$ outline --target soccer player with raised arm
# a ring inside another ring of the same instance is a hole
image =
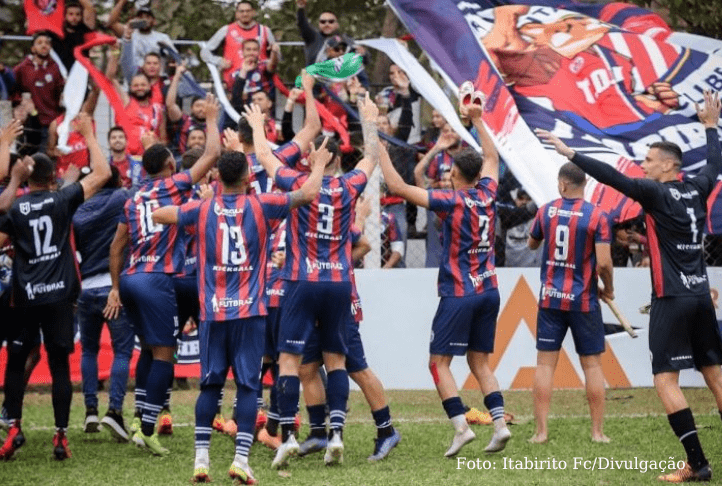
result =
[[[609,300],[613,299],[613,270],[610,247],[612,235],[607,215],[600,209],[583,200],[586,176],[580,168],[569,162],[560,167],[557,186],[562,197],[540,207],[532,225],[528,245],[533,251],[543,244],[541,271],[541,286],[538,309],[536,346],[538,350],[534,384],[534,401],[536,432],[529,442],[544,443],[548,437],[547,421],[551,399],[553,379],[561,347],[567,331],[570,328],[585,376],[587,396],[591,418],[591,437],[594,442],[610,442],[603,432],[603,420],[605,395],[601,356],[605,346],[605,334],[598,294]],[[603,288],[598,288],[598,274],[603,282]]]
[[[248,161],[243,153],[227,152],[221,156],[218,165],[223,193],[202,201],[192,201],[179,207],[169,206],[153,212],[153,222],[164,224],[176,224],[197,237],[199,299],[201,307],[200,323],[201,391],[196,406],[195,446],[196,450],[194,482],[208,481],[211,426],[229,367],[233,369],[237,387],[236,402],[236,454],[228,475],[244,484],[255,484],[255,479],[247,461],[256,419],[256,398],[260,383],[261,361],[263,357],[267,309],[266,296],[266,262],[270,252],[271,236],[293,208],[310,203],[318,194],[325,165],[331,157],[324,144],[310,155],[313,170],[300,187],[292,192],[254,195],[248,195]]]
[[[483,156],[470,149],[462,150],[455,158],[450,172],[452,189],[424,189],[406,184],[394,168],[386,151],[381,149],[380,163],[388,189],[413,204],[430,209],[442,219],[443,248],[438,280],[438,289],[441,299],[432,325],[429,368],[444,408],[456,432],[451,444],[444,456],[451,457],[457,454],[464,445],[475,439],[475,434],[468,426],[463,405],[450,366],[453,356],[466,356],[471,371],[479,383],[494,423],[494,434],[484,451],[495,452],[503,450],[511,435],[504,418],[504,401],[498,383],[489,365],[489,354],[493,352],[496,323],[500,303],[494,259],[494,244],[495,202],[498,180],[499,158],[493,143],[482,122],[482,106],[477,104],[465,105],[461,104],[462,114],[467,114],[479,132]]]
[[[177,227],[158,224],[152,220],[152,212],[162,206],[183,204],[190,199],[194,185],[208,172],[220,155],[220,137],[217,126],[218,104],[213,95],[206,96],[207,143],[203,155],[190,169],[179,173],[175,173],[175,161],[170,151],[160,143],[149,147],[143,155],[143,165],[148,177],[131,200],[127,201],[110,250],[110,269],[112,285],[105,311],[106,318],[116,318],[122,302],[141,342],[141,354],[136,367],[136,407],[142,408],[140,424],[135,420],[131,427],[133,443],[146,447],[155,455],[167,455],[169,450],[162,447],[154,431],[155,423],[164,403],[167,389],[173,374],[173,363],[179,329],[177,307],[173,276],[184,269],[185,241],[178,237]],[[124,265],[124,250],[129,245],[129,262],[120,276]]]
[[[47,155],[40,153],[33,155],[34,166],[28,181],[30,191],[16,200],[6,215],[0,218],[0,247],[9,235],[15,250],[12,277],[12,295],[16,325],[12,326],[12,335],[8,336],[8,357],[5,390],[7,412],[11,426],[0,452],[0,459],[8,459],[25,440],[20,427],[25,387],[24,372],[28,355],[37,344],[39,331],[42,330],[52,381],[52,394],[56,433],[53,439],[54,457],[60,461],[71,456],[66,435],[72,398],[69,358],[74,349],[73,307],[81,289],[71,237],[72,216],[83,202],[94,195],[111,176],[111,171],[94,134],[91,117],[84,113],[77,115],[78,130],[86,139],[90,156],[91,173],[82,180],[56,191],[55,164]],[[17,188],[17,176],[11,186]],[[15,164],[26,164],[20,160]]]
[[[340,163],[340,156],[336,153],[326,167],[320,194],[311,204],[291,213],[287,229],[286,259],[283,274],[287,289],[282,307],[278,343],[279,359],[278,398],[283,443],[277,450],[272,466],[276,468],[287,464],[289,457],[298,453],[299,446],[294,435],[294,424],[299,398],[299,369],[306,340],[314,326],[318,324],[321,334],[321,346],[328,375],[328,390],[327,399],[330,412],[330,435],[324,459],[327,464],[340,463],[343,459],[342,431],[344,426],[349,389],[348,374],[345,368],[345,357],[347,350],[345,339],[345,325],[350,320],[351,304],[350,270],[352,266],[350,229],[353,219],[355,201],[364,189],[378,158],[378,139],[375,122],[379,109],[367,98],[359,103],[366,149],[365,156],[352,171],[339,177],[335,176]],[[255,106],[247,108],[245,115],[253,129],[253,135],[257,157],[282,190],[296,190],[308,175],[283,166],[272,153],[265,138],[263,113]]]
[[[695,368],[701,371],[722,416],[722,342],[711,297],[703,252],[702,231],[706,215],[708,197],[714,187],[722,165],[718,128],[720,109],[719,94],[706,91],[704,95],[704,107],[695,104],[698,118],[705,128],[708,148],[707,163],[693,178],[681,174],[682,151],[676,144],[665,141],[652,143],[641,166],[646,178],[634,179],[624,176],[609,165],[575,152],[549,131],[536,130],[541,139],[553,145],[556,150],[598,181],[612,187],[641,204],[644,211],[650,255],[650,267],[652,279],[652,301],[650,317],[649,339],[655,387],[667,414],[670,425],[687,452],[687,462],[684,467],[658,479],[668,482],[707,481],[711,479],[712,471],[700,444],[692,412],[679,386],[679,372],[684,369]]]

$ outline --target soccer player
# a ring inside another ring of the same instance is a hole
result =
[[[58,191],[54,190],[56,182],[54,162],[44,154],[36,154],[34,168],[29,180],[29,193],[17,199],[8,213],[0,221],[0,244],[10,235],[15,251],[12,294],[18,321],[14,329],[17,333],[7,341],[14,343],[9,348],[7,379],[5,391],[8,416],[12,421],[12,426],[0,451],[0,458],[9,458],[24,441],[20,425],[24,393],[24,371],[28,353],[35,345],[38,333],[42,329],[53,385],[52,390],[56,431],[53,441],[54,457],[59,460],[70,457],[66,432],[68,425],[72,392],[70,378],[69,355],[74,349],[73,334],[73,306],[80,290],[75,258],[70,236],[72,216],[83,201],[91,197],[105,184],[111,172],[93,131],[91,118],[85,112],[78,115],[78,130],[86,140],[90,154],[91,173],[80,182],[73,183]]]
[[[394,168],[386,151],[381,151],[381,166],[388,189],[410,202],[435,212],[442,220],[443,248],[438,280],[440,303],[432,325],[429,368],[444,408],[456,432],[445,457],[455,456],[464,445],[475,439],[475,434],[468,426],[465,416],[465,410],[449,367],[454,355],[467,355],[467,361],[484,394],[484,402],[492,417],[495,431],[485,452],[497,452],[504,448],[511,435],[504,418],[504,404],[497,380],[489,366],[489,355],[493,350],[495,330],[500,300],[494,261],[494,246],[495,200],[498,181],[499,158],[492,141],[481,120],[482,105],[461,105],[462,114],[467,113],[480,135],[483,157],[471,149],[466,149],[455,155],[450,172],[452,189],[424,189],[406,184]]]
[[[328,403],[330,411],[330,436],[324,460],[328,464],[343,462],[342,434],[349,391],[348,374],[345,368],[346,343],[344,327],[350,318],[351,304],[350,269],[352,265],[350,231],[355,200],[364,189],[375,165],[378,153],[378,139],[375,120],[379,110],[367,97],[360,105],[367,154],[352,171],[340,177],[334,177],[341,160],[334,146],[334,156],[327,166],[320,194],[311,205],[292,213],[288,224],[286,249],[287,253],[283,276],[286,284],[278,341],[279,363],[278,395],[283,443],[277,450],[272,466],[276,468],[286,465],[289,457],[298,453],[299,446],[293,433],[299,398],[299,369],[306,340],[317,322],[321,333],[321,347],[328,376]],[[307,176],[286,167],[273,155],[265,139],[263,112],[255,105],[246,109],[246,116],[252,127],[256,153],[261,162],[280,188],[286,190],[297,189]]]
[[[134,443],[148,447],[153,454],[166,455],[169,451],[162,446],[153,431],[159,413],[164,404],[166,392],[172,378],[174,356],[178,331],[178,313],[172,275],[182,272],[184,261],[184,240],[178,237],[177,227],[155,224],[151,217],[153,210],[166,205],[178,205],[188,201],[197,182],[207,173],[220,155],[220,138],[216,122],[219,108],[213,96],[209,94],[206,99],[206,119],[208,123],[208,141],[203,156],[188,170],[175,174],[175,159],[165,146],[158,144],[151,146],[143,155],[143,166],[149,177],[141,186],[135,196],[127,202],[110,249],[110,269],[112,284],[105,312],[106,319],[116,318],[123,302],[141,342],[142,350],[136,369],[136,408],[141,410],[142,418],[131,425]],[[130,246],[128,265],[120,276],[124,261],[123,254],[126,246]]]
[[[702,246],[702,232],[707,208],[706,201],[715,184],[722,165],[722,158],[718,133],[720,102],[717,93],[705,91],[703,107],[695,104],[698,117],[706,130],[708,152],[707,163],[694,178],[681,175],[682,151],[676,144],[665,141],[653,143],[641,165],[645,179],[630,179],[608,165],[575,152],[554,135],[539,129],[538,135],[592,177],[640,203],[644,210],[649,244],[652,287],[649,340],[655,387],[667,414],[670,425],[687,452],[687,462],[683,468],[658,478],[668,482],[705,481],[711,479],[712,472],[699,441],[692,412],[679,386],[679,370],[693,368],[701,371],[722,415],[722,343],[709,288]]]
[[[227,152],[219,160],[218,168],[222,183],[222,194],[200,202],[195,200],[180,207],[166,207],[153,212],[153,219],[157,224],[177,223],[188,232],[196,235],[199,252],[198,280],[201,309],[200,320],[201,392],[197,401],[195,437],[196,453],[194,476],[196,482],[208,481],[211,426],[229,367],[233,369],[237,387],[236,402],[236,454],[228,475],[244,484],[256,484],[248,462],[248,453],[252,443],[256,417],[256,398],[260,383],[261,362],[266,323],[266,260],[269,255],[272,234],[293,208],[310,203],[318,194],[324,169],[331,156],[323,143],[318,152],[312,150],[310,157],[314,169],[301,187],[291,193],[248,195],[248,161],[240,152]]]
[[[568,328],[571,331],[584,373],[591,418],[591,437],[594,442],[609,442],[603,431],[603,419],[605,394],[601,358],[605,345],[605,334],[598,294],[605,299],[613,300],[612,264],[610,246],[612,235],[607,215],[592,204],[584,201],[585,173],[571,162],[561,166],[558,177],[558,187],[561,197],[539,208],[531,229],[528,245],[534,251],[543,243],[541,270],[541,285],[537,325],[537,362],[534,385],[534,397],[536,432],[529,442],[544,443],[548,437],[547,418],[551,400],[553,378],[563,340]],[[598,288],[597,273],[602,280],[604,288]]]

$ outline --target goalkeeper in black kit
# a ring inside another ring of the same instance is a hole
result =
[[[700,444],[691,410],[679,386],[679,371],[693,367],[701,371],[708,386],[713,393],[722,418],[722,342],[710,293],[703,253],[702,232],[706,216],[707,199],[713,189],[722,165],[722,157],[717,126],[720,114],[719,94],[707,91],[704,95],[704,107],[695,104],[699,121],[705,126],[707,141],[707,164],[693,177],[681,177],[682,151],[676,144],[666,141],[653,143],[641,165],[645,179],[628,178],[609,165],[577,153],[552,134],[543,130],[537,130],[537,135],[599,182],[610,186],[638,202],[644,210],[650,254],[652,281],[652,302],[649,331],[649,343],[655,387],[666,411],[671,426],[688,454],[684,468],[658,478],[667,482],[709,481],[712,471]]]

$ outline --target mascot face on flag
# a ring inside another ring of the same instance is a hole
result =
[[[49,15],[56,11],[57,7],[57,0],[33,0],[33,2],[40,12],[44,15]]]

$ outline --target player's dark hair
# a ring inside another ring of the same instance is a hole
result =
[[[270,100],[270,96],[269,96],[268,92],[267,92],[263,90],[258,90],[252,93],[251,94],[251,98],[257,94],[261,93],[269,100]]]
[[[240,0],[240,1],[236,3],[235,9],[237,10],[241,4],[248,4],[252,9],[256,10],[256,7],[252,1],[248,0]]]
[[[205,100],[205,97],[200,96],[196,95],[191,98],[190,106],[192,107],[194,103],[200,100]]]
[[[55,163],[50,157],[43,153],[38,152],[32,155],[34,162],[34,167],[29,179],[33,184],[40,186],[47,186],[53,183],[55,179]]]
[[[218,169],[221,181],[224,185],[229,187],[234,186],[238,186],[242,179],[247,175],[248,169],[248,163],[245,154],[240,152],[230,151],[222,154],[218,162]]]
[[[113,189],[121,187],[121,182],[120,173],[119,169],[115,166],[111,164],[110,167],[111,172],[111,176],[108,180],[103,187],[103,189]]]
[[[663,152],[668,155],[673,159],[676,168],[681,168],[682,164],[682,160],[683,156],[681,148],[676,144],[672,142],[666,141],[658,141],[660,142],[655,142],[650,145],[650,149],[655,148]]]
[[[454,156],[454,160],[453,164],[457,167],[466,181],[470,183],[474,181],[478,176],[482,166],[482,157],[478,152],[471,148],[468,147],[461,150],[458,154]]]
[[[125,130],[120,126],[114,126],[109,129],[107,138],[110,140],[110,137],[113,132],[122,132],[125,136]]]
[[[157,174],[163,170],[167,159],[172,156],[171,152],[165,145],[157,143],[148,148],[143,154],[142,159],[142,165],[148,175],[153,176]]]
[[[240,117],[238,124],[238,133],[239,139],[241,143],[252,144],[253,142],[253,130],[248,121],[245,117]]]
[[[52,41],[52,36],[50,32],[46,30],[42,30],[44,31],[39,31],[33,34],[32,36],[32,40],[31,45],[40,37],[46,37],[50,40]]]
[[[586,180],[586,175],[583,170],[573,163],[571,162],[567,162],[561,166],[558,174],[558,178],[563,179],[575,186],[578,187],[582,186]]]
[[[64,8],[64,12],[67,13],[68,9],[71,8],[75,7],[81,9],[82,12],[83,8],[79,1],[74,0],[70,0],[65,3]]]
[[[162,58],[159,53],[153,52],[147,52],[149,53],[145,54],[144,58],[143,58],[144,60],[149,57],[156,57],[160,62]]]
[[[337,142],[334,138],[329,137],[328,141],[325,148],[330,152],[332,156],[330,160],[327,165],[331,165],[336,159],[342,155],[339,146]],[[315,148],[318,149],[322,145],[324,140],[327,137],[323,135],[319,135],[314,139],[313,143]]]
[[[131,82],[132,84],[132,80],[138,77],[144,77],[148,82],[150,85],[150,80],[146,74],[142,72],[137,72],[139,73],[134,74],[131,79]]]
[[[195,147],[188,150],[182,155],[181,160],[181,169],[186,170],[190,169],[204,153],[204,149],[199,147]]]

